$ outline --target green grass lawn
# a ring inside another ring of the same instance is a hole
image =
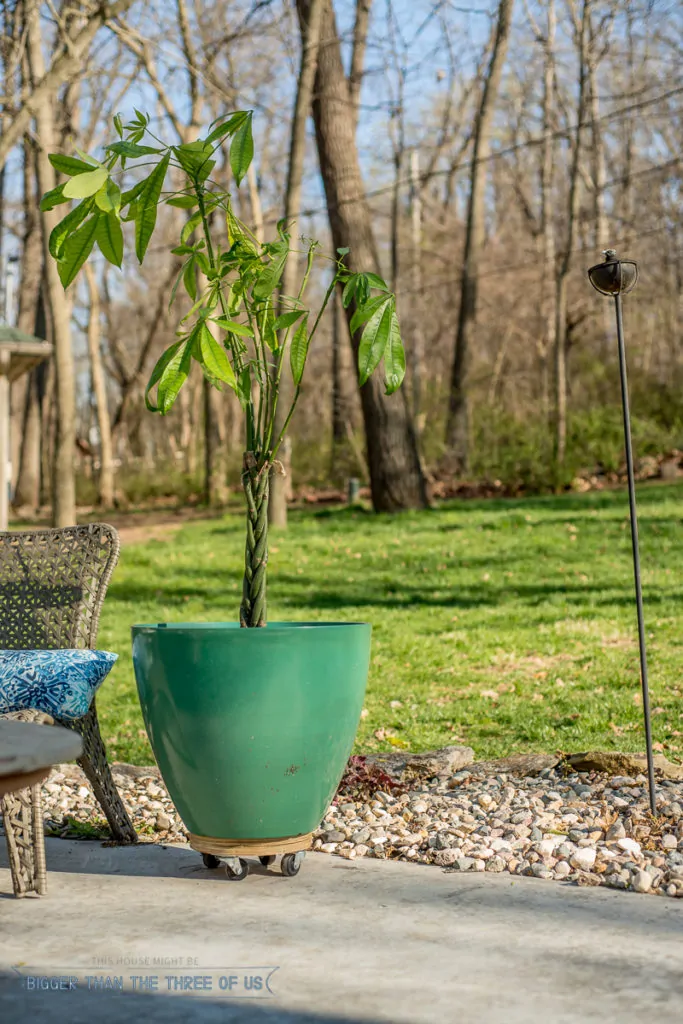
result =
[[[288,533],[271,535],[269,614],[272,620],[368,620],[373,626],[373,652],[366,706],[357,741],[359,753],[403,747],[418,750],[465,741],[480,758],[519,751],[575,751],[596,745],[605,749],[642,750],[643,740],[627,499],[625,492],[604,492],[586,495],[446,504],[432,511],[390,517],[349,510],[293,513]],[[97,702],[112,759],[148,764],[152,759],[137,702],[130,651],[130,625],[137,622],[235,620],[238,611],[243,557],[242,517],[232,514],[220,519],[188,523],[174,537],[125,546],[104,607],[98,644],[121,655]],[[655,741],[675,760],[683,750],[682,666],[683,484],[641,487],[639,494],[641,543]]]

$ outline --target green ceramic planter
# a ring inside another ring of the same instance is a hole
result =
[[[234,623],[137,625],[132,628],[134,670],[147,733],[166,786],[188,831],[196,835],[230,839],[264,839],[303,835],[317,828],[334,794],[351,751],[362,708],[369,665],[371,626],[363,623],[273,623],[262,629],[241,629]]]

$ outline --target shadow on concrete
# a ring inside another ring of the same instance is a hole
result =
[[[516,925],[523,933],[527,917],[531,929],[534,918],[553,919],[559,928],[580,929],[598,925],[607,932],[611,929],[643,938],[670,933],[681,936],[683,965],[683,900],[666,899],[598,887],[579,887],[572,883],[547,882],[525,877],[448,871],[433,865],[410,865],[393,861],[362,860],[355,861],[309,852],[296,879],[280,876],[278,867],[263,868],[256,859],[249,859],[250,874],[243,882],[230,881],[221,868],[211,870],[204,867],[200,855],[188,847],[144,843],[137,846],[106,846],[100,842],[47,839],[48,894],[51,873],[187,880],[189,901],[196,899],[196,889],[188,888],[203,882],[212,882],[211,897],[223,898],[213,891],[216,884],[227,897],[243,899],[266,884],[268,888],[268,914],[287,917],[292,903],[301,899],[323,900],[328,910],[339,904],[352,913],[364,914],[374,901],[410,915],[411,908],[441,913],[448,910],[515,917]],[[4,843],[0,847],[0,868],[8,866]],[[316,927],[311,918],[308,928]]]
[[[23,980],[11,973],[0,972],[0,1021],[4,1024],[135,1024],[141,1020],[149,1024],[256,1024],[376,1024],[370,1018],[330,1016],[299,1011],[288,1011],[274,1005],[255,1005],[256,1000],[220,1001],[201,996],[196,997],[172,996],[157,993],[153,995],[133,992],[103,992],[80,989],[73,991],[26,991]]]

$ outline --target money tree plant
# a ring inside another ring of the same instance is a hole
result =
[[[267,511],[270,472],[281,470],[277,454],[300,397],[309,350],[334,289],[341,286],[344,308],[352,307],[351,332],[363,329],[358,349],[358,374],[361,387],[383,361],[387,394],[398,390],[405,374],[405,361],[394,296],[376,273],[351,273],[343,263],[348,250],[339,248],[332,258],[321,253],[318,241],[302,238],[293,241],[282,220],[272,241],[260,243],[233,210],[231,194],[212,177],[215,167],[225,180],[227,168],[219,163],[225,146],[234,184],[239,187],[253,158],[252,111],[238,111],[219,118],[202,138],[180,145],[167,144],[151,130],[149,116],[136,110],[136,117],[125,124],[118,114],[113,120],[115,135],[99,160],[76,149],[76,155],[51,154],[49,158],[56,171],[67,179],[41,198],[42,211],[72,202],[76,204],[51,232],[48,251],[57,262],[62,285],[68,289],[96,246],[104,258],[116,267],[122,267],[126,233],[134,234],[136,260],[143,262],[155,230],[160,205],[179,208],[187,216],[176,245],[168,248],[183,263],[169,298],[169,307],[185,292],[186,296],[173,343],[164,351],[153,370],[144,394],[148,410],[166,416],[196,363],[212,386],[231,389],[243,412],[245,444],[242,473],[247,515],[246,556],[240,616],[241,625],[251,627],[266,625]],[[324,260],[328,269],[327,289],[316,310],[307,305],[306,294],[316,261]],[[302,270],[296,295],[283,295],[280,286],[287,259],[295,259]],[[280,431],[276,432],[276,413],[286,372],[292,375],[291,399]]]

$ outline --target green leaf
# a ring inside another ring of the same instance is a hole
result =
[[[295,333],[290,346],[290,362],[293,381],[296,386],[300,384],[303,376],[308,350],[310,340],[308,334],[308,313]]]
[[[198,341],[202,364],[212,378],[225,382],[233,389],[237,391],[237,383],[232,366],[224,349],[214,337],[204,321],[198,325]]]
[[[304,310],[295,310],[282,314],[275,319],[273,326],[276,331],[285,330],[292,326],[304,314]]]
[[[366,305],[357,307],[352,317],[349,327],[352,336],[359,326],[364,323],[385,303],[391,301],[392,295],[378,297],[369,301]]]
[[[79,229],[69,235],[63,247],[58,265],[58,271],[61,283],[65,289],[72,283],[91,251],[96,238],[98,222],[101,215],[97,213],[85,221]]]
[[[43,195],[40,204],[40,210],[44,212],[51,210],[57,206],[62,204],[68,201],[68,197],[63,196],[63,185],[59,185],[59,186],[49,191]]]
[[[122,122],[121,115],[117,113],[113,118],[113,123],[116,131],[120,138],[124,137],[123,136],[123,127]]]
[[[244,111],[239,111],[231,115],[228,120],[219,125],[211,131],[206,140],[209,143],[213,143],[221,139],[226,135],[232,135],[250,114],[250,112]]]
[[[340,247],[336,249],[337,254],[342,257],[346,255],[351,251],[348,247]]]
[[[166,153],[158,165],[145,181],[144,186],[137,201],[138,205],[136,220],[136,252],[139,263],[143,262],[144,256],[155,227],[157,216],[157,209],[170,159],[170,153]]]
[[[147,179],[143,179],[121,195],[121,206],[126,206],[138,198],[144,189],[147,181]]]
[[[156,383],[157,384],[166,368],[180,348],[184,344],[184,340],[180,340],[169,347],[162,355],[159,359],[153,370],[146,388],[144,397],[147,409],[152,412],[157,412],[161,411],[159,407],[152,404],[149,398],[149,393]]]
[[[357,275],[357,280],[355,292],[355,300],[358,305],[363,306],[366,304],[369,298],[369,292],[368,275],[361,273]]]
[[[210,144],[202,140],[198,140],[192,143],[185,144],[173,148],[173,152],[184,171],[193,179],[201,181],[208,177],[216,162],[211,159],[213,149]]]
[[[71,178],[64,186],[64,196],[70,199],[80,199],[87,198],[94,195],[106,183],[108,176],[108,172],[106,168],[100,167],[85,173],[81,173],[76,176]]]
[[[287,242],[282,242],[273,247],[274,255],[270,263],[264,268],[252,290],[255,299],[266,299],[274,292],[280,282],[289,253],[289,248]]]
[[[156,155],[164,151],[162,149],[137,144],[130,141],[126,141],[122,140],[106,146],[106,151],[112,152],[120,156],[133,158],[148,155]]]
[[[200,211],[197,211],[186,223],[182,228],[180,237],[182,244],[185,244],[195,230],[202,222],[202,216]]]
[[[354,274],[349,277],[342,294],[342,301],[344,308],[348,308],[353,298],[358,279],[358,274]]]
[[[366,273],[364,276],[371,287],[385,291],[389,291],[388,287],[381,277],[372,273]]]
[[[183,272],[183,283],[187,293],[194,303],[197,299],[197,286],[196,265],[194,257],[186,262]]]
[[[97,217],[96,241],[103,255],[111,264],[121,268],[123,256],[123,235],[119,219],[113,211]]]
[[[96,165],[79,159],[61,154],[49,154],[48,158],[53,167],[59,172],[72,176],[92,172]]]
[[[175,207],[185,209],[191,209],[197,205],[198,201],[195,196],[187,195],[179,195],[177,196],[172,196],[165,200],[166,204]]]
[[[366,325],[361,338],[358,354],[359,383],[362,387],[379,364],[385,352],[391,329],[393,310],[393,302],[387,302],[376,310]]]
[[[78,205],[55,226],[51,233],[48,246],[50,254],[57,260],[61,258],[62,250],[67,239],[85,219],[92,210],[94,203],[93,199],[88,199]]]
[[[98,208],[106,213],[115,212],[117,215],[121,206],[121,193],[119,188],[114,181],[108,178],[104,185],[95,195],[95,202]]]
[[[250,111],[234,133],[230,148],[230,165],[238,187],[247,172],[254,156],[254,147],[252,133],[252,115]]]
[[[400,387],[405,375],[406,365],[404,349],[400,333],[400,327],[396,313],[392,310],[391,324],[389,336],[384,354],[384,363],[386,394],[391,395]]]
[[[213,318],[215,323],[223,329],[239,336],[246,336],[253,337],[255,332],[248,326],[226,318],[224,317],[219,317],[217,318]]]
[[[193,343],[192,335],[182,345],[163,369],[158,382],[157,391],[157,400],[159,410],[163,416],[171,409],[182,386],[188,378],[191,366]]]

